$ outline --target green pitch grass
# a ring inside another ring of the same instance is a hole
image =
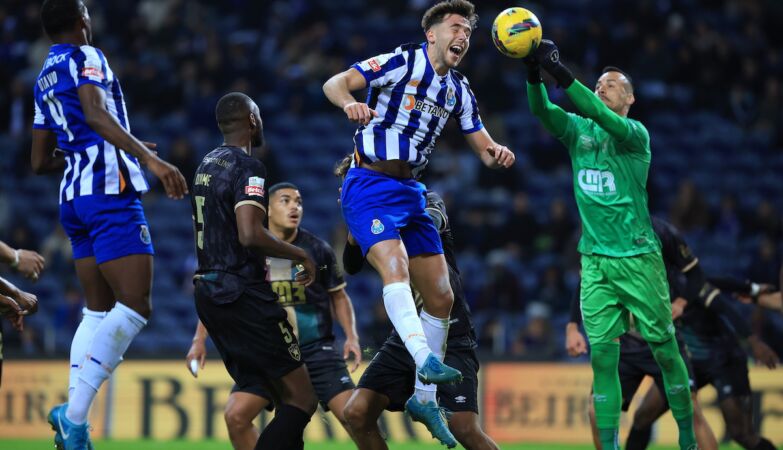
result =
[[[201,442],[181,441],[145,441],[141,440],[127,441],[106,441],[96,440],[94,442],[96,449],[101,450],[223,450],[232,448],[227,441],[205,441]],[[550,444],[502,444],[502,450],[590,450],[594,447],[588,445]],[[53,448],[52,440],[8,440],[0,439],[0,448],[19,450],[36,450]],[[445,447],[430,443],[390,443],[390,450],[428,450],[445,449]],[[318,443],[305,445],[305,450],[343,450],[356,448],[350,443],[334,442],[336,443]],[[676,450],[676,447],[656,446],[651,446],[649,450]],[[738,449],[738,447],[732,446],[721,446],[721,450]]]

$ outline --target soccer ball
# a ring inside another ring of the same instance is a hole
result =
[[[492,30],[492,38],[495,45],[500,52],[507,56],[514,58],[524,58],[533,50],[537,47],[541,40],[542,36],[542,29],[539,21],[535,15],[530,11],[524,8],[518,7],[512,7],[501,12],[494,20]]]

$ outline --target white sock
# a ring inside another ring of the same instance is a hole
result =
[[[449,325],[449,317],[443,318],[434,317],[422,309],[420,319],[427,341],[429,347],[436,356],[443,362],[446,350]]]
[[[411,289],[408,283],[396,282],[384,286],[383,291],[384,305],[388,316],[408,351],[412,356],[418,369],[422,367],[431,350],[428,346],[426,336],[417,313]]]
[[[117,302],[95,331],[93,340],[85,356],[85,360],[79,375],[79,381],[76,386],[66,412],[66,417],[73,423],[78,425],[86,422],[89,409],[98,389],[120,362],[124,353],[133,339],[147,323],[146,319],[130,308],[121,303]]]
[[[445,356],[446,345],[449,323],[449,318],[438,318],[433,316],[422,310],[420,315],[421,323],[427,339],[428,346],[439,360],[443,361]],[[433,384],[426,384],[422,382],[416,376],[415,381],[415,394],[418,401],[426,403],[431,401],[437,403],[436,395],[437,389],[437,385]]]
[[[92,311],[85,307],[82,309],[83,315],[82,319],[73,337],[70,352],[70,364],[69,387],[68,392],[70,403],[70,398],[78,382],[78,377],[86,354],[93,337],[95,331],[107,314],[106,312]]]

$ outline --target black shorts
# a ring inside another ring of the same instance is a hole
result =
[[[386,409],[390,411],[402,411],[407,400],[413,395],[416,370],[414,361],[400,341],[390,338],[384,344],[372,360],[359,381],[358,387],[368,389],[388,397],[390,402]],[[438,399],[439,405],[453,412],[471,412],[478,413],[477,393],[479,364],[475,350],[468,342],[473,342],[466,338],[465,342],[456,339],[448,341],[444,364],[462,371],[463,381],[457,384],[443,384],[438,386]]]
[[[663,378],[661,370],[654,358],[652,351],[648,348],[644,349],[637,349],[632,352],[621,352],[619,364],[619,372],[622,395],[622,411],[627,411],[634,396],[638,388],[645,376],[651,376],[661,392],[668,408],[668,401],[666,398]],[[694,390],[695,384],[695,379],[693,367],[690,362],[685,345],[682,341],[678,341],[678,345],[680,350],[680,354],[685,362],[688,371],[690,388]]]
[[[196,299],[196,310],[220,354],[227,370],[234,381],[240,387],[266,384],[267,380],[279,379],[302,365],[301,354],[294,332],[287,319],[287,312],[276,302],[262,299],[244,293],[235,301],[229,303],[217,304],[197,290]]]
[[[747,396],[751,394],[748,372],[748,356],[736,342],[726,347],[711,352],[712,357],[708,359],[692,360],[693,367],[695,372],[696,388],[700,389],[709,383],[717,390],[718,401],[734,396]]]
[[[328,404],[335,396],[345,391],[353,390],[355,386],[347,369],[345,362],[335,349],[333,342],[318,341],[301,347],[302,357],[307,369],[316,394],[324,411],[329,411]],[[232,388],[232,392],[247,392],[273,401],[269,391],[263,384],[245,386],[241,388],[237,385]],[[270,403],[269,412],[273,409],[272,403]]]

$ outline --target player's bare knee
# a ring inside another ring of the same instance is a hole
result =
[[[343,417],[352,429],[359,429],[363,428],[364,423],[367,410],[366,403],[359,401],[355,401],[352,397],[346,404],[343,410]]]
[[[230,435],[236,435],[249,428],[252,427],[252,416],[250,419],[242,410],[235,408],[227,407],[224,413],[224,419]]]

